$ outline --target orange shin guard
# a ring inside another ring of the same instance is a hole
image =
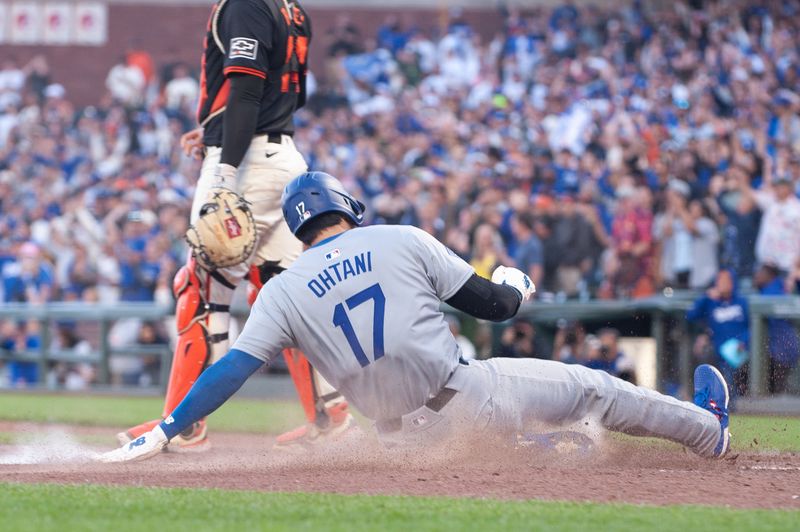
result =
[[[314,384],[312,372],[312,368],[307,358],[297,349],[285,349],[283,353],[290,374],[292,378],[307,419],[309,423],[315,423],[317,416],[317,396]]]
[[[191,260],[188,265],[182,267],[176,275],[173,288],[177,298],[176,319],[178,338],[172,364],[162,417],[168,416],[183,399],[208,363],[209,353],[209,338],[202,321],[208,314],[208,308],[201,295],[199,281],[195,273],[195,266]]]
[[[195,323],[186,331],[179,334],[170,374],[162,417],[166,417],[174,410],[187,394],[205,367],[208,360],[208,339],[204,328],[199,323]]]

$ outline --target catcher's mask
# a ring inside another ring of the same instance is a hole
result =
[[[335,177],[323,172],[309,172],[300,175],[286,185],[281,200],[284,217],[292,233],[296,235],[301,228],[310,220],[319,215],[330,212],[338,212],[343,214],[357,226],[362,225],[365,205],[346,192],[343,186]]]
[[[234,192],[224,188],[219,188],[214,191],[206,203],[202,205],[198,218],[187,230],[186,239],[198,264],[209,271],[234,266],[248,259],[255,246],[256,240],[256,231],[254,219],[248,202]]]

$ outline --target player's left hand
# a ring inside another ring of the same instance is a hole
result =
[[[492,275],[491,282],[498,284],[507,285],[513,287],[520,293],[522,301],[528,300],[536,290],[535,286],[530,277],[517,268],[500,266],[495,269]]]
[[[156,426],[153,430],[126,444],[118,449],[100,455],[96,460],[107,463],[115,463],[144,460],[161,453],[168,443],[168,440],[160,426]]]

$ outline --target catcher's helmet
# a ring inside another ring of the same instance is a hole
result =
[[[292,233],[296,235],[301,228],[310,220],[319,215],[330,212],[338,212],[343,214],[355,224],[360,226],[363,222],[363,214],[365,210],[365,205],[347,193],[342,185],[335,177],[323,172],[307,172],[297,177],[287,184],[283,192],[281,203],[284,217]]]

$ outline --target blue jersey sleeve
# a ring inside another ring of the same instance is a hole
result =
[[[202,373],[187,395],[174,411],[161,423],[161,427],[168,439],[172,439],[192,424],[213,412],[232,396],[244,383],[249,377],[263,365],[262,361],[244,352],[233,349],[226,356]]]

